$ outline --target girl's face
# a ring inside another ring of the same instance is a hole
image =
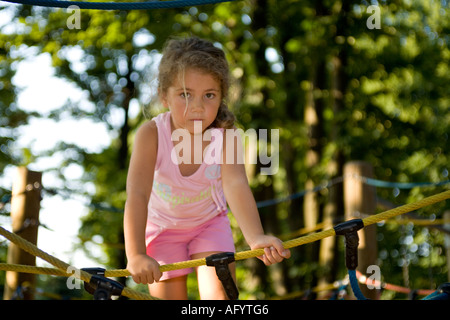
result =
[[[210,74],[194,69],[187,68],[184,73],[184,78],[183,75],[175,77],[174,82],[162,95],[161,99],[165,107],[170,109],[172,116],[173,126],[173,130],[181,128],[186,129],[192,134],[197,134],[201,132],[194,131],[194,123],[196,128],[200,128],[203,133],[215,119],[222,99],[221,88],[220,83]]]

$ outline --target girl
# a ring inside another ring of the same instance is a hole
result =
[[[158,116],[140,127],[136,136],[127,179],[127,201],[125,206],[124,225],[126,251],[128,262],[127,268],[136,283],[148,283],[151,295],[163,299],[187,299],[186,278],[191,269],[182,269],[160,273],[159,265],[205,257],[218,252],[234,252],[234,244],[227,213],[227,201],[251,249],[264,248],[265,255],[259,257],[267,266],[290,257],[290,251],[283,248],[282,243],[278,238],[264,234],[255,202],[247,181],[244,166],[237,161],[223,161],[234,157],[227,157],[226,151],[237,153],[237,146],[230,149],[223,147],[227,145],[225,130],[234,130],[234,117],[225,103],[229,85],[229,72],[224,53],[210,42],[196,38],[170,40],[165,47],[159,68],[159,85],[158,92],[162,103],[169,111]],[[201,299],[225,299],[226,295],[213,267],[202,266],[197,268],[198,285]],[[230,268],[235,278],[235,266],[231,263]],[[174,135],[180,131],[185,134]]]

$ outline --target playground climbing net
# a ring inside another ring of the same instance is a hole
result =
[[[61,276],[74,276],[87,284],[87,290],[94,294],[94,298],[103,300],[108,299],[113,295],[121,295],[138,300],[152,300],[157,299],[149,294],[136,291],[126,287],[107,277],[126,277],[131,275],[126,269],[112,270],[105,270],[100,268],[92,269],[78,269],[59,259],[43,251],[28,241],[0,226],[0,234],[23,250],[46,261],[57,268],[40,268],[29,266],[6,264],[0,264],[0,270],[46,274]],[[359,290],[355,273],[356,266],[354,262],[355,258],[350,256],[355,254],[355,242],[351,239],[358,230],[368,226],[445,200],[450,198],[450,190],[442,192],[412,203],[403,205],[363,219],[355,219],[340,224],[332,228],[283,242],[283,246],[287,249],[303,245],[336,235],[344,235],[346,239],[346,253],[347,259],[346,264],[349,271],[350,282],[356,297],[360,299],[365,299]],[[263,249],[236,252],[233,257],[228,256],[198,259],[179,262],[160,266],[162,272],[205,265],[215,266],[218,274],[218,266],[234,261],[257,257],[264,253]],[[424,299],[450,299],[449,284],[444,284]],[[217,261],[211,263],[207,259]],[[68,273],[69,269],[73,273]]]

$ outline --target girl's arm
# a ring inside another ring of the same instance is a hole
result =
[[[153,283],[153,281],[158,281],[162,274],[159,269],[159,264],[153,259],[146,254],[145,237],[145,229],[147,221],[147,208],[152,188],[154,171],[156,161],[157,149],[157,129],[154,121],[150,121],[141,126],[136,133],[135,141],[129,167],[127,179],[127,200],[125,206],[124,223],[125,246],[128,263],[127,268],[136,283]]]
[[[267,265],[279,262],[285,258],[290,258],[290,251],[283,247],[281,240],[273,236],[265,235],[263,229],[254,197],[249,186],[243,161],[238,161],[237,156],[244,154],[236,152],[239,150],[243,151],[240,142],[233,138],[234,141],[226,141],[226,134],[224,140],[223,160],[222,169],[222,180],[224,192],[229,206],[241,229],[245,238],[251,249],[264,248],[265,253],[260,259]],[[234,152],[233,157],[228,157],[229,160],[234,159],[228,164],[226,154],[227,150]]]

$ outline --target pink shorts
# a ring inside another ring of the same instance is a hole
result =
[[[217,216],[197,227],[186,229],[168,229],[164,230],[147,244],[147,254],[156,260],[161,265],[190,260],[193,254],[216,251],[221,252],[235,252],[234,242],[228,217],[222,214]],[[186,275],[192,272],[194,268],[185,268],[176,270],[164,272],[160,281],[181,276]]]

